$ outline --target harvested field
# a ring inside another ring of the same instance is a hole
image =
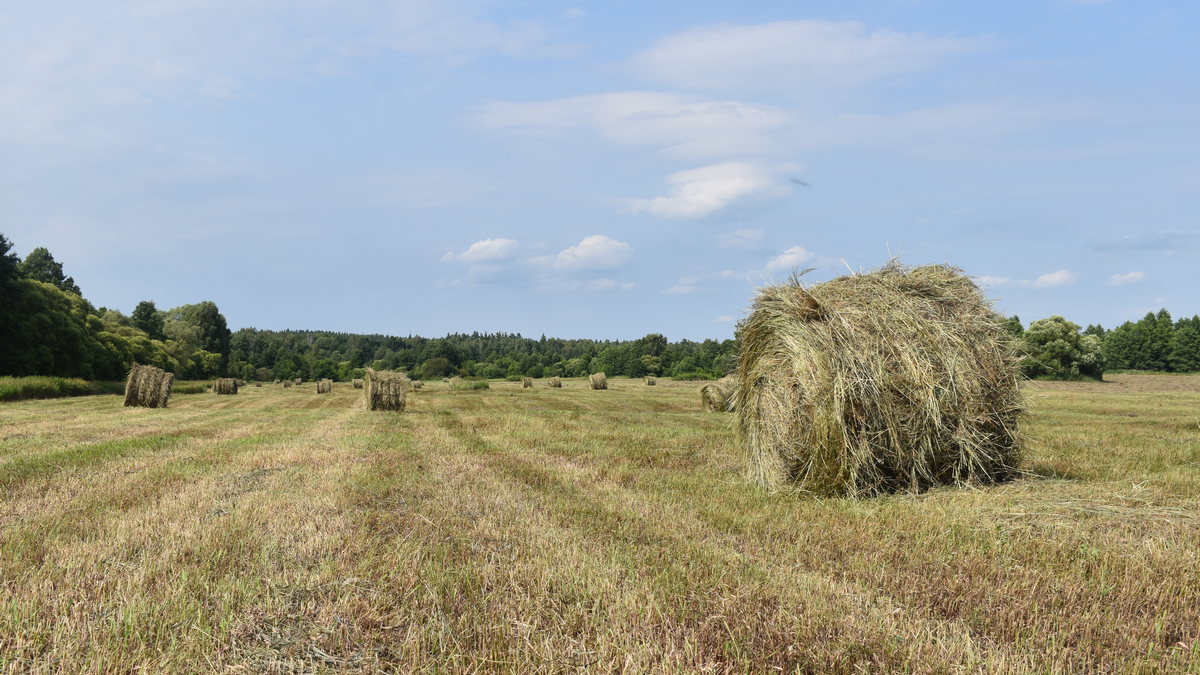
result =
[[[1195,672],[1200,670],[1200,378],[1117,375],[1112,384],[1031,384],[1023,476],[1003,485],[856,500],[767,491],[746,482],[732,418],[698,410],[697,383],[610,378],[621,396],[596,396],[582,377],[557,390],[501,381],[468,396],[435,386],[410,399],[404,415],[371,414],[351,386],[308,397],[277,387],[247,388],[235,396],[180,396],[166,409],[125,408],[119,395],[0,403],[0,570],[0,660],[10,672],[594,672]]]

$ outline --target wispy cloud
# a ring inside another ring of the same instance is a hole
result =
[[[794,246],[769,260],[766,265],[767,272],[776,272],[784,270],[790,270],[811,261],[815,258],[815,254],[800,246]]]
[[[1113,286],[1127,285],[1142,282],[1145,278],[1144,272],[1140,271],[1131,271],[1126,273],[1119,273],[1111,275],[1107,280],[1106,285]]]
[[[665,218],[692,219],[709,217],[736,205],[748,202],[761,202],[786,196],[791,191],[780,180],[764,167],[751,161],[721,163],[675,173],[668,177],[667,181],[671,188],[669,196],[650,199],[632,200],[631,211],[648,213]]]
[[[1074,284],[1078,279],[1078,275],[1064,269],[1042,275],[1033,280],[1032,287],[1040,289],[1060,287]]]
[[[535,264],[548,266],[556,270],[566,272],[580,272],[596,270],[609,270],[621,266],[634,251],[629,244],[615,240],[604,235],[596,234],[584,238],[577,244],[567,248],[552,256],[544,256],[532,259]]]
[[[480,240],[474,243],[461,253],[446,252],[440,259],[444,261],[457,261],[471,264],[512,258],[519,246],[518,240],[502,238]]]
[[[703,26],[666,36],[632,59],[633,70],[649,79],[680,87],[719,90],[767,89],[773,92],[787,91],[816,98],[832,89],[855,87],[882,78],[927,68],[949,56],[986,48],[995,43],[989,38],[938,37],[880,29],[870,30],[864,23],[815,20],[796,20],[760,24]]]

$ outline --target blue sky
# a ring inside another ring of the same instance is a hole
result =
[[[164,308],[207,299],[218,303],[232,327],[303,328],[435,336],[458,331],[506,331],[567,337],[630,338],[657,331],[673,339],[727,338],[758,287],[810,266],[813,282],[884,263],[893,254],[912,264],[950,262],[978,278],[1001,311],[1030,320],[1055,314],[1110,326],[1164,306],[1177,315],[1200,312],[1200,47],[1200,4],[1189,1],[1058,0],[994,3],[906,0],[815,2],[556,2],[169,0],[87,3],[51,0],[0,9],[0,227],[21,253],[48,246],[95,304],[129,311],[144,298]]]

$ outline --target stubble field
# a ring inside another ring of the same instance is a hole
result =
[[[1200,377],[1116,375],[1106,384],[1032,384],[1025,477],[1007,485],[854,501],[764,492],[745,483],[731,416],[699,412],[698,384],[611,379],[608,391],[590,391],[583,380],[567,380],[562,390],[497,381],[485,391],[451,391],[439,382],[412,393],[405,414],[367,412],[348,382],[318,396],[314,385],[246,387],[237,396],[178,395],[165,410],[122,408],[116,395],[0,404],[0,669],[11,672],[561,672],[961,672],[1200,672]]]

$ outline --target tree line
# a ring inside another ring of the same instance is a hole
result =
[[[424,379],[456,375],[485,378],[580,376],[599,371],[615,376],[661,375],[687,379],[718,378],[735,369],[737,340],[671,341],[659,333],[628,341],[572,340],[501,333],[452,334],[442,338],[406,337],[299,330],[230,329],[216,304],[210,300],[160,311],[152,300],[140,301],[130,314],[92,305],[47,249],[37,247],[22,260],[11,252],[12,243],[0,233],[0,375],[49,375],[100,380],[121,380],[133,362],[161,367],[186,380],[228,375],[248,380],[354,378],[367,368],[399,370]],[[1109,330],[1099,325],[1079,326],[1057,315],[1023,326],[1018,316],[1009,317],[1006,324],[1020,353],[1022,369],[1030,377],[1065,378],[1100,378],[1106,370],[1200,372],[1200,316],[1174,320],[1165,309]]]

